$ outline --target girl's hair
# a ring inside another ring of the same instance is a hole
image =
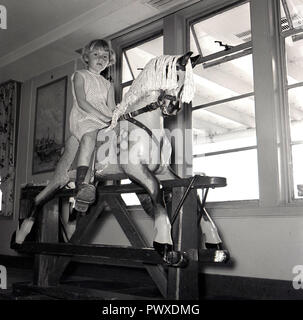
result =
[[[109,62],[108,66],[115,64],[116,60],[116,56],[115,53],[111,47],[110,43],[108,41],[101,39],[95,39],[97,40],[93,40],[86,45],[82,50],[82,59],[86,65],[88,62],[88,56],[91,51],[95,49],[102,49],[105,51],[109,52]]]

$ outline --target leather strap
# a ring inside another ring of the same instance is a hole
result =
[[[137,116],[144,113],[149,112],[156,110],[160,106],[156,103],[152,103],[140,109],[124,114],[118,119],[121,120],[129,120],[129,119]]]
[[[144,124],[137,120],[133,118],[128,118],[130,119],[125,119],[128,121],[139,127],[147,132],[152,139],[159,148],[161,148],[161,144],[149,128],[144,125]]]

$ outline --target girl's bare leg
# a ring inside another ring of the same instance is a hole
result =
[[[22,244],[26,237],[30,232],[34,223],[36,216],[37,211],[36,209],[38,205],[39,205],[51,197],[56,190],[62,188],[68,183],[70,179],[69,174],[69,170],[73,162],[77,152],[79,146],[79,142],[77,140],[75,136],[70,136],[67,140],[65,144],[65,149],[63,154],[58,163],[53,176],[51,180],[47,186],[37,195],[34,201],[34,207],[29,217],[28,217],[22,222],[21,226],[17,228],[14,241],[19,244]]]
[[[93,203],[95,200],[95,186],[88,184],[89,180],[88,174],[90,162],[91,162],[92,155],[95,149],[96,142],[97,130],[91,132],[87,133],[82,137],[80,145],[80,150],[78,158],[77,174],[76,179],[76,186],[78,190],[76,198],[76,202],[75,207],[77,211],[86,212],[89,204]]]

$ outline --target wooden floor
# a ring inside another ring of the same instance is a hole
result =
[[[159,300],[163,299],[155,285],[146,277],[146,282],[142,274],[138,276],[138,281],[129,282],[129,280],[133,275],[130,274],[130,277],[124,276],[117,277],[117,270],[113,269],[113,273],[111,277],[108,276],[110,270],[104,269],[103,276],[101,273],[99,279],[95,279],[77,275],[64,275],[61,282],[62,286],[62,290],[60,290],[60,294],[56,294],[56,287],[54,290],[50,290],[50,294],[46,294],[43,290],[34,291],[30,294],[20,295],[13,292],[13,287],[26,286],[32,282],[33,276],[33,271],[29,269],[26,269],[7,267],[7,290],[0,289],[0,300],[52,300],[57,299],[62,300],[87,299],[88,295],[83,293],[88,291],[91,299],[109,300],[116,299],[126,300],[147,299],[153,300],[155,299]]]

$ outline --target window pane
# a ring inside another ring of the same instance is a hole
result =
[[[249,48],[244,51],[239,51],[232,56],[227,54],[212,60],[207,61],[194,69],[195,76],[196,92],[193,102],[193,110],[192,114],[194,169],[195,173],[203,172],[207,175],[227,177],[227,187],[217,189],[210,193],[209,201],[251,200],[259,198],[258,183],[257,150],[254,95],[252,50]],[[198,54],[200,48],[204,56],[212,54],[226,49],[214,41],[220,41],[224,44],[235,46],[251,41],[250,8],[249,2],[195,24],[190,36],[191,50]],[[198,105],[204,108],[195,109]]]
[[[246,200],[259,199],[258,182],[257,153],[256,149],[238,152],[234,152],[203,157],[195,158],[193,162],[193,169],[195,173],[199,173],[203,172],[209,176],[221,176],[227,178],[227,186],[222,188],[217,188],[213,190],[210,190],[207,200],[208,202],[221,201]]]
[[[125,82],[133,80],[133,78],[128,64],[124,53],[123,52],[122,69],[122,83],[126,83]]]
[[[231,152],[232,149],[245,148],[253,148],[257,145],[255,128],[254,96],[230,102],[216,105],[206,108],[195,110],[192,113],[193,141],[193,155],[202,155],[206,154],[206,156],[194,158],[194,173],[203,172],[207,175],[222,176],[227,178],[228,186],[219,191],[213,192],[213,198],[209,197],[213,201],[242,200],[255,199],[259,198],[258,187],[258,177],[256,149]],[[208,155],[211,153],[216,153],[213,155]]]
[[[303,81],[303,34],[297,34],[286,38],[285,39],[287,73],[287,79],[288,85],[296,84]],[[291,144],[303,141],[303,86],[288,89],[288,100],[290,124],[290,132]],[[294,199],[302,198],[303,194],[303,172],[302,168],[303,150],[303,144],[298,144],[296,145],[292,145],[292,167],[293,189]],[[294,16],[294,12],[295,6],[294,5],[290,11],[294,22],[298,17]],[[295,1],[291,4],[299,6],[299,1]],[[290,1],[287,2],[290,6]],[[302,6],[302,0],[300,5]]]
[[[231,46],[235,46],[247,42],[251,40],[251,31],[249,3],[245,4],[224,12],[206,20],[204,20],[193,25],[203,56],[206,56],[210,54],[226,49],[214,41],[220,41],[224,44],[227,44]],[[195,46],[193,42],[194,38],[191,36],[191,46],[194,50]]]
[[[292,142],[297,141],[303,141],[303,87],[298,87],[289,90],[288,93],[289,108],[291,125],[290,124],[291,136],[291,140]]]
[[[233,97],[247,93],[253,92],[253,68],[252,55],[248,55],[234,60],[209,67],[203,67],[203,64],[199,65],[194,69],[196,90],[195,96],[193,102],[193,106],[201,105],[206,103],[223,99]]]
[[[303,144],[298,144],[300,145],[296,145],[292,146],[292,159],[293,169],[294,197],[297,198],[302,198],[303,196],[303,168],[302,164],[303,154]]]
[[[285,40],[286,53],[287,75],[288,84],[292,84],[303,81],[303,34],[298,34],[300,35],[296,35],[289,37],[288,36]]]
[[[129,63],[130,67],[135,78],[138,76],[141,71],[149,61],[153,58],[157,56],[163,55],[163,35],[154,39],[147,41],[142,44],[132,48],[124,51]],[[127,73],[127,66],[125,68],[126,60],[124,57],[123,61],[122,76],[123,82],[133,79],[123,73]]]
[[[303,1],[301,0],[286,0],[286,5],[285,3],[286,8],[280,0],[281,14],[281,15],[282,31],[284,31],[290,29],[290,25],[292,24],[293,28],[300,29],[303,27]],[[288,17],[291,20],[289,21],[288,22]],[[289,13],[289,17],[288,16]]]
[[[193,146],[194,154],[198,154],[251,146],[256,146],[255,118],[254,111],[254,96],[244,99],[240,99],[226,103],[216,105],[206,108],[195,110],[192,112]]]
[[[129,206],[136,205],[140,205],[140,202],[136,194],[134,193],[129,193],[125,194],[121,194],[121,196],[126,205]],[[128,179],[123,179],[125,180],[121,180],[121,184],[129,184],[132,182]]]
[[[290,125],[291,143],[303,141],[303,87],[298,87],[288,90],[288,97],[290,117]],[[293,181],[294,195],[295,198],[302,198],[303,194],[303,168],[302,164],[303,154],[303,147],[302,143],[297,145],[293,145],[292,148]]]

